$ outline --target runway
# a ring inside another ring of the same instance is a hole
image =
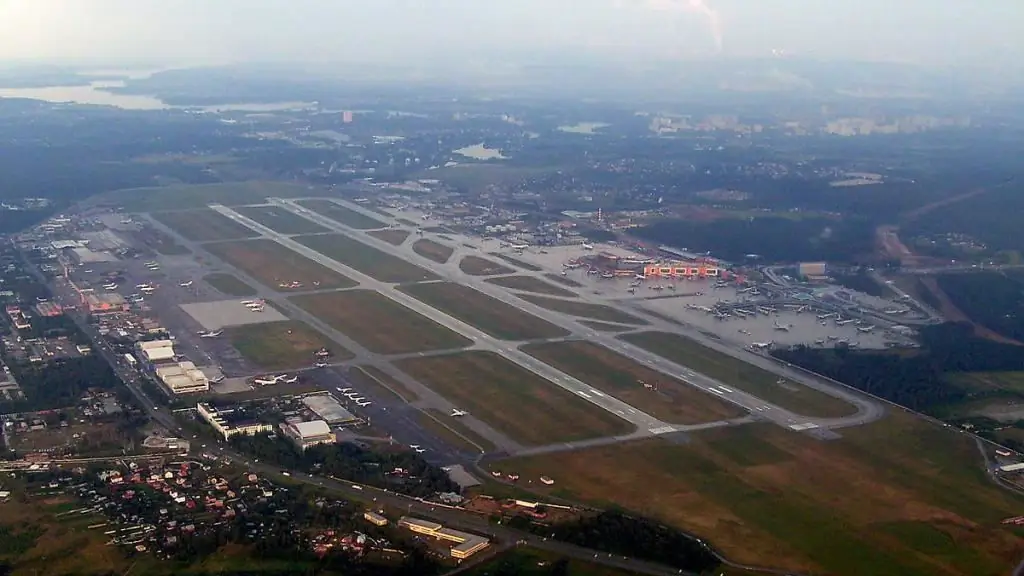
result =
[[[649,367],[674,376],[710,394],[709,388],[719,388],[723,383],[620,340],[614,336],[585,326],[573,317],[549,310],[515,297],[500,287],[464,272],[458,266],[459,254],[467,253],[460,245],[446,264],[439,264],[417,256],[408,244],[396,246],[350,229],[334,221],[305,209],[294,200],[271,199],[272,202],[345,236],[364,243],[391,255],[416,262],[420,266],[450,280],[467,285],[496,299],[544,319],[569,331],[573,334],[617,351]],[[857,409],[851,416],[832,418],[812,418],[794,413],[749,394],[736,390],[719,398],[738,405],[761,417],[783,426],[802,425],[833,429],[864,424],[881,418],[885,409],[876,401],[829,382],[825,382],[771,360],[713,342],[709,338],[688,333],[688,337],[696,337],[701,343],[796,382],[805,385],[846,401]],[[686,427],[666,424],[644,413],[644,417],[630,421],[654,433],[666,433]],[[679,326],[631,308],[629,313],[640,314],[652,324],[647,329],[679,332]],[[564,381],[549,377],[548,372],[543,375],[571,391],[589,393],[589,386],[563,374]],[[447,319],[444,324],[454,329],[460,322],[398,292],[416,304],[417,312],[424,308]],[[353,203],[331,199],[342,206],[381,219],[381,215]],[[508,357],[516,361],[517,357],[526,356],[526,360],[520,363],[527,367],[538,361],[513,348],[517,355]],[[493,340],[488,336],[467,326],[486,341]],[[617,401],[610,411],[620,410],[623,403]],[[609,305],[608,301],[590,301],[595,304]],[[503,348],[512,348],[509,343],[499,343]],[[581,293],[580,300],[591,300]],[[607,409],[608,404],[595,402]],[[229,210],[225,214],[230,216],[235,213]],[[549,371],[554,369],[542,363]]]

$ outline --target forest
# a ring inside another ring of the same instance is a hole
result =
[[[231,442],[236,449],[285,468],[328,476],[335,476],[359,483],[391,490],[415,497],[429,497],[441,492],[458,492],[459,488],[443,470],[428,463],[418,455],[410,451],[392,452],[381,452],[369,450],[350,443],[344,443],[314,446],[301,452],[290,442],[280,437],[254,436],[242,436],[233,437]],[[395,469],[401,469],[402,473],[395,473]]]
[[[24,400],[8,400],[0,401],[0,413],[40,411],[76,405],[86,390],[92,388],[112,390],[120,385],[120,380],[103,358],[97,355],[87,355],[75,358],[63,358],[44,363],[33,363],[26,361],[7,361],[12,373],[26,397]]]
[[[1020,347],[975,337],[969,325],[952,323],[922,328],[921,332],[922,348],[914,352],[868,351],[844,349],[824,349],[801,346],[773,351],[773,356],[915,410],[931,414],[935,409],[964,401],[968,398],[967,392],[948,382],[944,376],[957,372],[991,372],[1024,370],[1024,357]]]
[[[942,290],[958,308],[974,321],[1008,338],[1024,341],[1024,275],[1005,272],[977,272],[968,274],[946,274],[937,276],[936,281]]]

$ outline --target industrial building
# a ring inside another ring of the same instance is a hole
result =
[[[109,253],[96,251],[86,247],[70,248],[72,259],[76,264],[81,265],[110,262],[114,262],[118,261],[117,257]]]
[[[382,515],[371,511],[365,511],[363,517],[369,522],[377,526],[384,526],[388,524],[388,519]]]
[[[37,303],[35,306],[36,313],[40,316],[47,317],[55,317],[63,314],[63,309],[61,305],[55,302],[49,301]]]
[[[197,413],[226,440],[236,435],[243,434],[251,436],[263,432],[271,432],[273,428],[272,424],[263,423],[248,417],[244,412],[237,408],[217,408],[205,403],[197,403]]]
[[[824,262],[803,262],[798,265],[798,276],[807,280],[821,280],[825,278],[827,274],[827,264]]]
[[[152,365],[159,362],[171,360],[176,358],[172,340],[154,340],[152,341],[145,341],[136,343],[136,355],[141,362]]]
[[[163,384],[175,394],[182,394],[208,392],[210,386],[208,377],[190,361],[158,365],[153,371]]]
[[[127,303],[125,299],[122,295],[115,293],[95,293],[83,292],[81,294],[83,306],[92,314],[99,314],[117,312],[123,311],[127,309]]]
[[[441,524],[428,520],[405,516],[399,520],[399,526],[404,527],[416,533],[455,543],[450,550],[451,556],[458,559],[465,559],[487,547],[490,539],[477,535],[446,528]]]
[[[304,397],[302,401],[307,407],[329,425],[342,425],[355,423],[360,420],[352,414],[338,403],[333,397],[328,394],[319,394]]]
[[[316,420],[293,423],[285,423],[281,424],[281,429],[288,438],[293,441],[300,450],[304,450],[312,446],[323,444],[333,444],[336,440],[336,436],[331,430],[330,426],[323,420]]]

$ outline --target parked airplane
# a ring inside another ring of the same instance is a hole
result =
[[[343,394],[352,391],[352,388],[343,388],[337,387],[336,389]]]
[[[240,302],[240,304],[248,306],[256,303],[256,301],[252,300],[244,300]]]
[[[224,375],[220,375],[210,380],[211,383],[216,384],[224,381],[225,380],[225,376]]]
[[[779,324],[777,320],[776,319],[774,326],[775,330],[788,332],[792,327],[792,325],[790,324]]]
[[[253,384],[264,385],[275,385],[278,381],[276,377],[257,377],[253,379]]]
[[[314,367],[319,368],[325,368],[329,366],[329,364],[325,362],[316,362],[315,364],[314,362]]]
[[[861,327],[856,328],[859,332],[866,333],[873,331],[875,327],[872,325],[867,325],[869,326]]]
[[[414,449],[416,453],[421,454],[427,451],[426,450],[426,449],[421,448],[418,448]]]
[[[152,288],[151,284],[145,283],[147,284],[142,284],[136,285],[136,289]]]
[[[755,349],[769,349],[773,344],[772,340],[767,342],[753,342],[750,346]]]
[[[594,249],[594,247],[592,244],[584,243],[580,246],[583,250],[590,251]]]
[[[183,282],[178,285],[181,287],[190,287],[193,285],[193,281],[192,280],[188,280],[190,281]]]
[[[366,407],[372,404],[372,402],[370,401],[356,401],[357,406],[362,407]]]
[[[104,289],[109,291],[118,289],[117,288],[117,284],[116,284],[110,283],[112,284],[105,284],[103,287]]]
[[[218,330],[214,331],[202,331],[198,333],[201,338],[216,338],[220,336],[223,332],[223,330]]]
[[[453,409],[451,415],[453,417],[460,417],[468,415],[468,412],[466,411],[461,410],[457,409]]]
[[[298,377],[293,375],[291,376],[279,376],[280,381],[284,383],[294,383],[298,381]]]
[[[420,445],[410,445],[409,447],[412,449],[416,450],[420,448]]]
[[[515,250],[521,251],[526,249],[530,246],[527,244],[513,244],[509,246],[514,250]]]

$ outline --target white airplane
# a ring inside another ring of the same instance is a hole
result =
[[[857,329],[859,332],[866,333],[873,331],[875,327],[871,325],[863,327],[858,327]]]
[[[530,246],[527,244],[513,244],[509,246],[514,250],[515,250],[521,251],[526,249]]]
[[[466,411],[461,410],[457,409],[453,409],[451,415],[449,416],[456,417],[460,417],[468,415],[468,412]]]
[[[594,247],[592,244],[584,243],[581,246],[583,250],[590,251],[594,249]]]
[[[325,368],[329,366],[329,364],[325,362],[316,362],[315,364],[314,362],[314,367],[319,368]]]
[[[183,282],[178,285],[181,287],[190,287],[193,285],[193,281],[192,280],[188,280],[190,281]]]
[[[372,404],[372,402],[370,401],[365,401],[361,402],[356,402],[356,404],[360,407],[366,407]]]
[[[256,304],[256,301],[252,300],[244,300],[239,303],[246,306]]]
[[[272,377],[270,378],[262,377],[258,377],[253,379],[253,383],[261,385],[272,385],[277,383],[277,379]]]
[[[155,291],[155,287],[149,286],[151,287],[148,287],[140,288],[140,291],[147,294],[151,293]]]
[[[766,342],[753,342],[750,346],[755,349],[765,349],[770,348],[773,344],[773,342],[770,341]]]
[[[347,393],[352,391],[352,388],[344,388],[337,387],[339,388],[335,388],[342,394]]]
[[[220,375],[220,376],[214,378],[210,380],[210,382],[216,384],[224,381],[226,377],[224,375]]]
[[[408,447],[415,450],[420,449],[420,445],[411,445]]]
[[[775,330],[788,332],[791,329],[792,325],[790,324],[779,324],[777,320],[776,319],[774,326]]]
[[[286,383],[294,383],[298,381],[298,377],[293,375],[291,376],[279,377],[280,381]]]
[[[416,453],[421,454],[427,451],[426,450],[426,449],[421,448],[418,448],[414,449]]]
[[[106,290],[116,290],[117,286],[117,284],[106,284],[102,287]]]
[[[151,284],[145,283],[147,284],[142,284],[136,285],[136,288],[142,290],[140,289],[152,288]]]
[[[215,331],[211,331],[199,332],[199,336],[202,338],[216,338],[220,336],[223,332],[223,330],[217,330]]]

